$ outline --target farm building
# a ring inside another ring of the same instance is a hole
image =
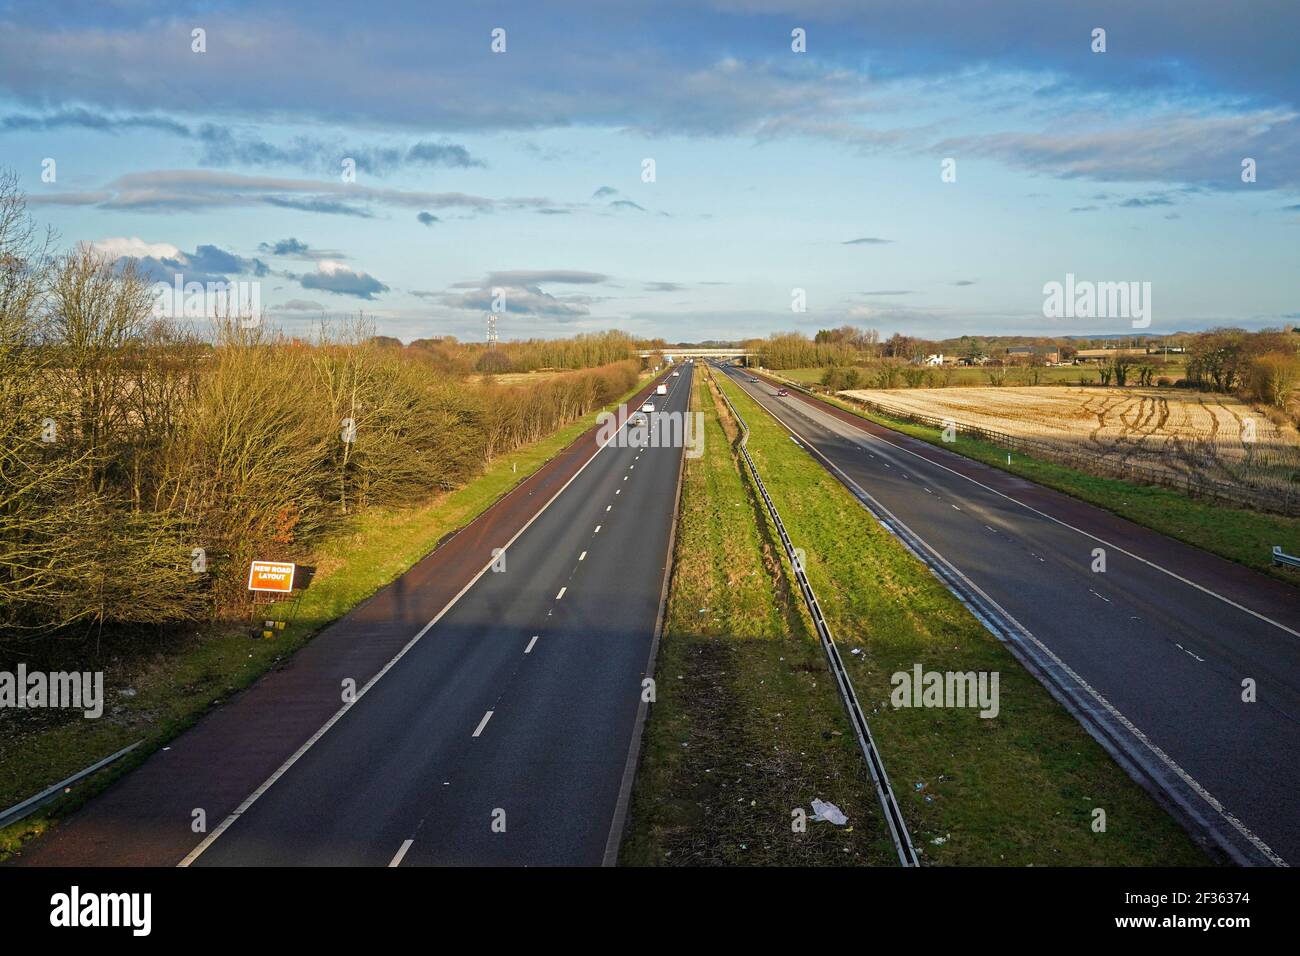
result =
[[[1007,356],[1008,360],[1040,361],[1046,364],[1057,364],[1060,360],[1060,353],[1058,349],[1047,347],[1025,346],[1014,346],[1007,349]]]

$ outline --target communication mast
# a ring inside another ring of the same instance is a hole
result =
[[[486,336],[488,348],[495,348],[498,341],[498,337],[496,317],[495,313],[489,312],[486,317]]]

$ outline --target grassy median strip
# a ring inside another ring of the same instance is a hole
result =
[[[741,474],[723,418],[702,373],[696,373],[692,406],[705,414],[704,456],[686,463],[667,617],[656,666],[657,698],[647,723],[628,830],[619,861],[625,865],[898,865],[869,778],[823,656],[760,506]],[[837,804],[849,817],[846,827],[810,820],[813,797]],[[809,816],[805,833],[793,830],[795,808],[803,808]]]
[[[1195,865],[1207,862],[1183,830],[1112,759],[978,621],[814,459],[775,420],[731,382],[717,377],[752,429],[748,446],[796,545],[807,550],[806,570],[838,642],[923,861],[946,865]],[[892,707],[892,674],[912,671],[917,664],[925,671],[999,674],[998,714],[986,720],[975,707]],[[1096,810],[1104,811],[1105,832],[1095,831]]]
[[[470,522],[592,426],[590,415],[491,463],[482,475],[457,490],[410,508],[377,508],[359,514],[346,531],[324,542],[317,553],[317,574],[299,606],[295,620],[270,640],[250,639],[247,625],[224,623],[140,639],[133,655],[89,662],[85,659],[94,648],[93,639],[69,645],[41,664],[50,670],[105,670],[105,709],[103,717],[91,721],[67,712],[13,711],[1,715],[8,725],[0,737],[0,808],[11,806],[142,737],[146,743],[130,755],[77,786],[72,796],[0,831],[0,859],[135,766],[231,694],[245,688],[335,620],[403,574],[453,532]],[[619,401],[625,401],[644,385],[643,381]]]
[[[1136,523],[1293,584],[1300,586],[1300,573],[1272,565],[1271,548],[1280,544],[1288,554],[1300,553],[1300,518],[1260,512],[1189,497],[1175,490],[1093,475],[1061,464],[1013,451],[1009,464],[1006,448],[959,433],[955,442],[943,442],[939,429],[875,413],[833,396],[819,396],[837,406],[873,422],[1089,502]]]

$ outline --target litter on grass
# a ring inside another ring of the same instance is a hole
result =
[[[832,822],[833,825],[842,826],[848,822],[846,816],[835,804],[814,798],[811,804],[814,813],[813,820]]]

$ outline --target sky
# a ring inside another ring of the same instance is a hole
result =
[[[984,0],[690,0],[494,3],[252,3],[45,0],[0,3],[0,166],[18,174],[34,217],[54,228],[63,249],[86,243],[158,280],[254,282],[269,322],[297,332],[326,317],[365,313],[383,335],[481,340],[494,303],[501,339],[562,336],[613,328],[670,341],[730,340],[846,324],[933,339],[969,334],[1078,335],[1127,333],[1138,327],[1130,315],[1046,316],[1044,286],[1055,281],[1149,283],[1149,332],[1294,325],[1300,316],[1300,5],[1293,2]]]

